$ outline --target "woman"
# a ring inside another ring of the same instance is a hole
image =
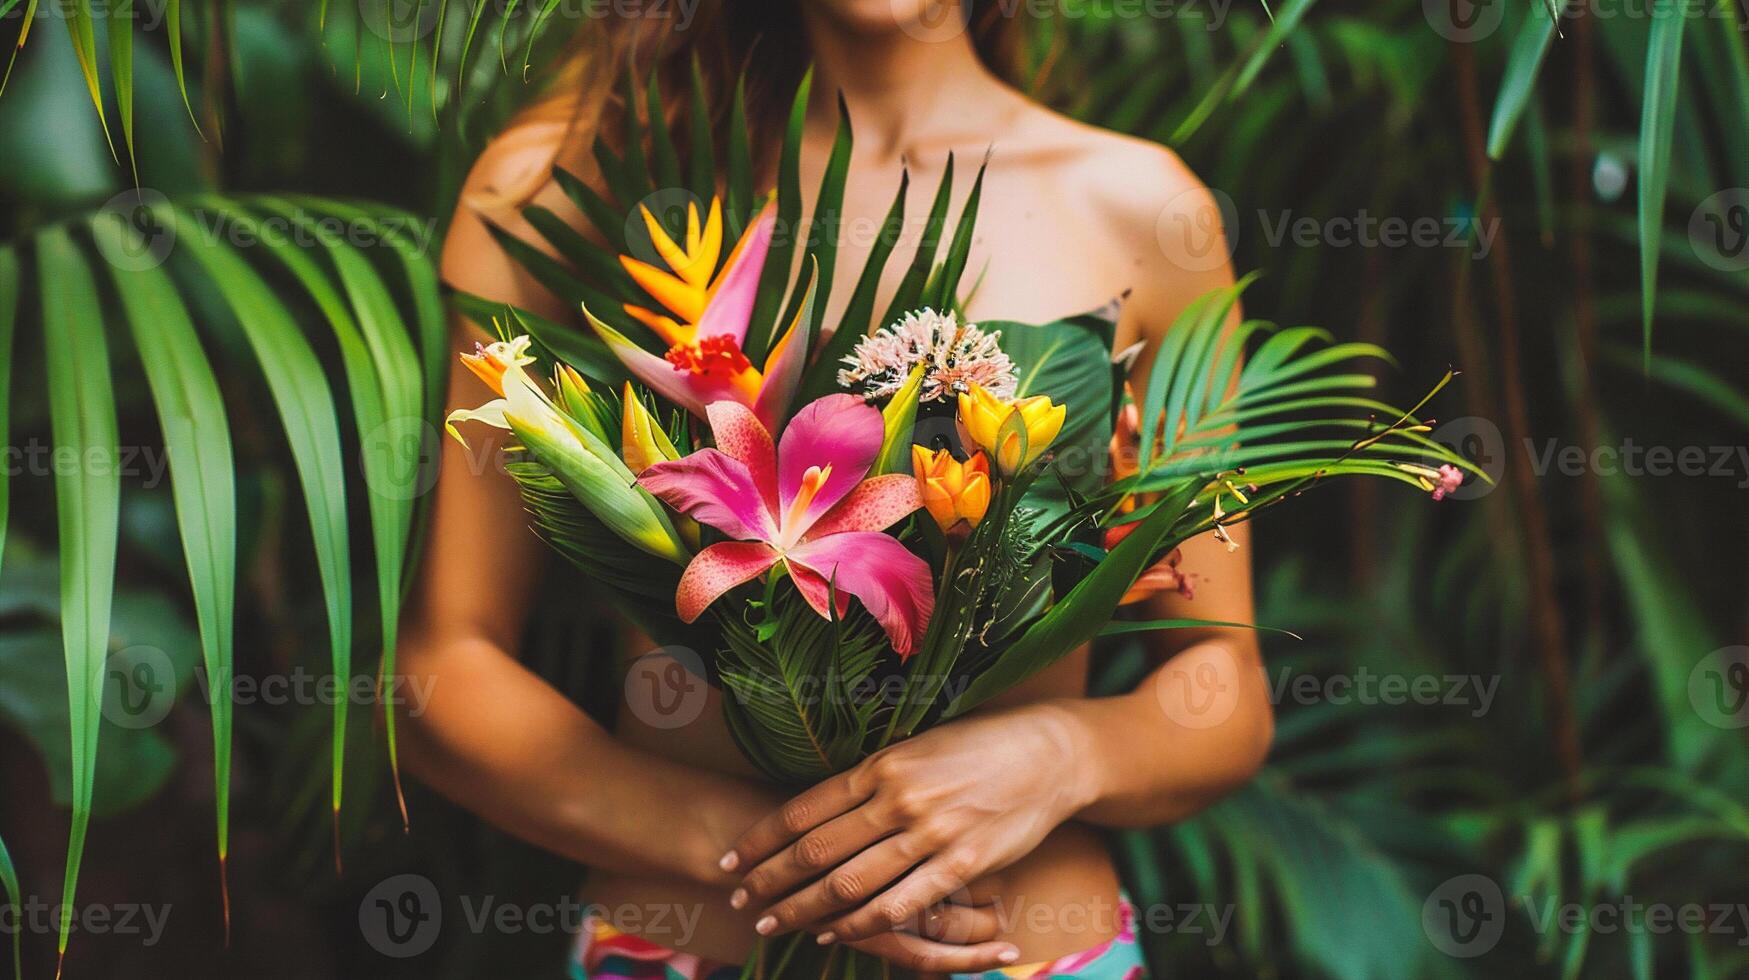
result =
[[[875,954],[902,970],[965,975],[1006,968],[1006,975],[1142,976],[1132,923],[1097,828],[1160,825],[1197,812],[1251,777],[1267,753],[1272,721],[1256,647],[1247,630],[1161,633],[1158,669],[1129,695],[1087,698],[1088,651],[1066,658],[983,710],[900,744],[791,800],[761,784],[725,729],[714,690],[697,720],[672,728],[634,702],[610,733],[517,662],[517,645],[546,554],[528,531],[513,482],[453,444],[447,445],[429,553],[404,636],[405,671],[434,681],[429,708],[408,726],[407,766],[440,791],[513,833],[592,868],[584,898],[612,921],[591,922],[572,975],[588,976],[610,949],[665,961],[669,976],[701,976],[747,956],[757,937],[801,930]],[[730,20],[708,3],[682,24],[684,5],[660,4],[639,20],[581,25],[598,43],[573,59],[549,101],[529,111],[488,147],[468,180],[442,264],[451,285],[557,318],[573,317],[496,247],[489,224],[538,241],[515,207],[530,198],[585,226],[545,177],[554,163],[587,175],[593,132],[615,105],[603,88],[638,47],[667,72],[685,70],[694,54],[719,79],[750,63],[757,146],[775,147],[782,98],[810,60],[816,70],[803,150],[803,187],[817,186],[836,126],[835,92],[844,96],[856,132],[838,268],[860,268],[904,166],[921,188],[938,180],[950,152],[973,161],[992,148],[973,256],[968,316],[1037,322],[1098,307],[1127,291],[1116,345],[1154,344],[1192,298],[1233,281],[1225,262],[1190,261],[1164,229],[1206,229],[1212,197],[1168,150],[1073,123],[1033,103],[999,76],[1026,4],[962,10],[953,0],[795,0],[737,6]],[[1151,600],[1150,615],[1248,622],[1253,613],[1244,527],[1235,543],[1199,540],[1183,548],[1183,565],[1199,587]],[[466,371],[452,374],[451,405],[478,405],[488,394]],[[910,194],[907,235],[920,228],[928,194]],[[964,200],[973,167],[956,172],[956,199]],[[458,348],[482,335],[458,323]],[[1199,258],[1222,244],[1205,230]],[[903,265],[893,263],[884,289],[894,290]]]

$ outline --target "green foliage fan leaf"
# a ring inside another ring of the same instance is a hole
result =
[[[346,485],[334,398],[313,349],[266,282],[224,244],[185,234],[177,239],[186,244],[227,305],[262,369],[288,439],[308,513],[328,617],[332,669],[344,684],[351,678],[352,614],[352,584],[344,490]],[[336,818],[341,807],[347,698],[336,698],[334,705],[331,806]],[[177,207],[172,213],[177,226],[191,229],[199,227],[192,213]]]
[[[1649,370],[1653,319],[1655,309],[1659,246],[1662,234],[1678,94],[1684,26],[1688,17],[1679,0],[1660,0],[1652,6],[1652,26],[1647,59],[1639,141],[1638,214],[1641,261],[1643,363]]]
[[[37,240],[51,426],[56,447],[78,461],[99,460],[99,465],[62,467],[55,474],[57,522],[60,542],[62,633],[67,670],[73,793],[72,816],[61,904],[72,906],[90,817],[111,608],[113,599],[120,498],[117,418],[112,389],[102,381],[109,377],[109,356],[95,285],[88,268],[66,230],[56,228],[41,233]],[[62,917],[57,949],[64,958],[71,925],[71,917]]]
[[[200,640],[211,697],[217,850],[222,875],[228,857],[233,700],[232,691],[237,519],[235,476],[229,428],[217,380],[174,285],[160,268],[130,260],[148,253],[134,230],[117,215],[105,214],[94,219],[92,227],[98,250],[106,258],[152,393],[171,466],[174,504],[200,630]],[[228,892],[225,888],[227,925],[229,921]]]

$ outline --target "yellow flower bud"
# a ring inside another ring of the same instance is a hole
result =
[[[629,381],[624,388],[622,420],[622,454],[627,467],[637,475],[653,463],[680,458],[677,450],[635,392]]]
[[[1059,434],[1066,417],[1066,407],[1053,404],[1047,396],[1039,395],[1006,402],[974,383],[969,392],[958,395],[959,420],[973,443],[988,452],[1004,475],[1013,475],[1036,461],[1049,447]]]

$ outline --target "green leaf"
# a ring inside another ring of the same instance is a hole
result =
[[[708,97],[700,61],[695,50],[691,64],[689,110],[689,183],[694,194],[706,204],[717,195],[716,170]]]
[[[925,369],[920,365],[913,369],[907,380],[882,411],[884,430],[882,448],[870,476],[911,472],[912,436]]]
[[[878,325],[890,325],[907,312],[916,308],[920,303],[946,221],[953,181],[954,157],[950,152],[924,225],[923,231],[907,271]]]
[[[182,45],[181,0],[167,0],[165,11],[165,28],[173,72],[178,89],[196,134],[204,138],[190,100],[186,75]]]
[[[1017,371],[1016,397],[1047,395],[1067,408],[1065,422],[1050,450],[1056,457],[1053,476],[1035,482],[1027,496],[1026,504],[1059,513],[1067,508],[1069,490],[1086,495],[1096,492],[1108,477],[1108,463],[1115,397],[1110,345],[1112,323],[1097,316],[1087,315],[1039,325],[1007,321],[983,321],[982,328],[1001,331],[1000,345],[1013,361]]]
[[[143,254],[137,234],[119,215],[105,214],[94,219],[91,226],[98,248],[107,259],[156,407],[170,465],[177,522],[200,630],[200,641],[211,697],[218,858],[222,876],[228,857],[228,842],[233,704],[232,692],[237,513],[234,466],[226,412],[216,378],[174,284],[159,267],[135,268],[127,257]]]
[[[0,95],[3,95],[18,57],[28,37],[36,16],[39,0],[30,0],[22,15],[18,36],[8,60],[4,75],[0,75]]]
[[[13,249],[0,247],[0,445],[10,445],[9,415],[12,348],[19,292],[17,259]],[[17,915],[22,913],[21,896],[15,869],[4,842],[0,839],[0,882]],[[3,559],[8,527],[9,499],[9,473],[0,470],[0,559]],[[12,941],[12,956],[15,980],[22,980],[21,955],[22,930],[14,930]]]
[[[262,370],[288,439],[308,514],[328,618],[333,673],[342,685],[350,682],[352,636],[350,559],[345,490],[347,483],[334,400],[318,358],[294,320],[266,282],[224,244],[194,233],[179,236],[231,311]],[[332,810],[337,815],[341,805],[347,699],[336,698],[332,739]],[[173,211],[177,224],[188,230],[199,227],[194,214],[179,208]]]
[[[1557,21],[1543,8],[1534,4],[1527,20],[1520,28],[1507,59],[1507,64],[1493,111],[1487,139],[1487,153],[1490,158],[1497,161],[1503,158],[1517,124],[1534,96],[1537,79],[1556,32]],[[1560,0],[1563,11],[1566,0]]]
[[[948,706],[943,718],[954,718],[1024,681],[1096,635],[1108,623],[1123,596],[1182,517],[1195,492],[1194,487],[1177,491],[1151,505],[1136,530],[1127,535],[1107,556],[1061,600],[1026,629],[1016,641],[1000,654],[996,662],[973,680]]]
[[[659,87],[659,73],[651,70],[646,89],[647,119],[650,130],[653,164],[653,178],[660,188],[678,188],[684,186],[676,148],[665,116],[663,99]]]
[[[0,887],[3,887],[8,903],[13,906],[15,916],[23,914],[22,896],[14,864],[2,838],[0,840]],[[16,928],[12,930],[12,959],[15,980],[22,980],[21,947],[23,929]]]
[[[0,445],[10,445],[10,390],[13,359],[12,351],[20,293],[17,256],[11,247],[0,247]],[[9,469],[0,469],[0,566],[2,568],[8,529],[10,486]]]
[[[97,114],[104,137],[113,158],[116,154],[114,143],[109,130],[99,78],[96,56],[96,47],[91,0],[63,0],[69,35],[75,55]]]
[[[131,167],[138,183],[138,167],[135,153],[134,124],[133,13],[133,0],[110,0],[108,14],[109,51],[112,81],[115,91],[118,112]]]
[[[1654,5],[1650,41],[1648,47],[1638,155],[1638,222],[1640,241],[1642,301],[1642,366],[1649,370],[1659,251],[1668,183],[1672,141],[1680,79],[1680,62],[1686,14],[1674,0],[1665,0]]]
[[[813,350],[820,331],[836,265],[836,254],[841,234],[843,200],[853,142],[853,133],[847,107],[841,94],[838,101],[838,126],[817,196],[808,234],[807,253],[809,264],[818,272],[814,304],[806,326],[808,349]],[[803,301],[797,290],[785,315],[785,321],[791,320]]]
[[[745,91],[745,75],[738,76],[732,103],[728,127],[728,156],[726,182],[725,235],[728,241],[737,241],[751,218],[753,202],[752,168]]]
[[[1123,620],[1111,622],[1099,630],[1097,635],[1102,637],[1176,629],[1230,628],[1269,632],[1297,639],[1302,639],[1299,635],[1286,630],[1248,623],[1186,618],[1172,618],[1141,621]]]
[[[59,535],[63,647],[67,671],[73,800],[62,904],[72,907],[91,811],[114,583],[120,499],[117,422],[103,318],[89,266],[65,230],[56,227],[37,236],[51,430],[57,450],[79,460],[109,460],[111,465],[63,467],[55,473],[57,523]],[[71,916],[62,919],[57,949],[64,959],[71,925]]]
[[[955,309],[958,305],[958,285],[966,265],[973,240],[983,181],[988,165],[988,155],[981,164],[968,197],[963,207],[945,260],[936,282],[936,292],[927,302],[939,310]]]
[[[777,338],[778,324],[777,316],[784,301],[794,254],[802,207],[800,180],[800,160],[802,137],[813,74],[811,68],[803,77],[792,102],[780,158],[777,187],[776,231],[761,272],[759,289],[749,321],[746,348],[747,357],[760,364]]]
[[[324,312],[338,340],[353,400],[366,483],[376,562],[383,677],[393,684],[404,563],[411,535],[413,503],[420,495],[429,428],[421,385],[421,367],[407,328],[386,286],[363,255],[303,208],[269,198],[262,200],[263,209],[295,224],[318,242],[337,271],[351,308],[350,317],[327,279],[299,249],[273,241],[275,254],[290,267]],[[398,762],[392,706],[385,700],[385,727],[398,788]],[[361,213],[345,215],[354,226],[369,219]]]
[[[1245,94],[1272,55],[1285,43],[1289,35],[1295,31],[1316,0],[1288,0],[1282,6],[1278,15],[1273,18],[1269,28],[1253,45],[1227,97],[1229,102],[1237,100]]]
[[[843,360],[870,331],[873,326],[869,320],[886,263],[902,231],[904,210],[909,181],[908,170],[902,174],[899,188],[867,259],[854,291],[835,330],[817,352],[804,377],[797,403],[804,404],[837,390],[836,375]]]

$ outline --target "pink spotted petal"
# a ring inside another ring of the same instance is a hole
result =
[[[693,623],[708,606],[730,589],[756,578],[770,568],[778,559],[777,553],[767,545],[757,542],[721,542],[707,547],[695,555],[683,573],[676,593],[676,611],[684,622]]]
[[[929,564],[903,547],[895,538],[876,532],[848,532],[820,538],[791,549],[785,556],[796,584],[812,607],[826,614],[826,583],[832,583],[841,599],[846,593],[857,598],[884,629],[895,651],[902,657],[909,656],[924,633],[933,610],[933,583]]]
[[[767,256],[775,224],[775,203],[771,203],[759,214],[737,246],[712,293],[697,326],[697,336],[707,337],[725,334],[733,337],[739,345],[745,342],[761,273]]]
[[[777,431],[799,384],[807,357],[809,329],[808,324],[812,317],[817,274],[811,268],[803,300],[794,321],[772,349],[762,370],[763,384],[754,406],[755,412],[769,431]]]
[[[778,506],[777,452],[769,431],[746,406],[734,401],[719,401],[707,406],[707,416],[717,449],[742,463],[748,470],[767,510],[775,514]]]
[[[638,484],[673,508],[738,540],[765,541],[775,539],[776,529],[769,513],[763,505],[753,476],[742,462],[716,449],[704,449],[677,460],[657,462],[646,468],[638,477]]]
[[[920,507],[922,502],[917,480],[909,474],[890,474],[865,480],[833,508],[825,514],[808,530],[807,539],[811,540],[838,533],[860,531],[882,531]]]
[[[811,525],[847,495],[862,480],[878,456],[884,436],[884,423],[880,412],[855,396],[841,393],[823,397],[803,407],[788,423],[778,443],[780,512],[786,516],[809,467],[833,467],[829,477],[793,527],[783,528],[789,540],[798,539]]]

